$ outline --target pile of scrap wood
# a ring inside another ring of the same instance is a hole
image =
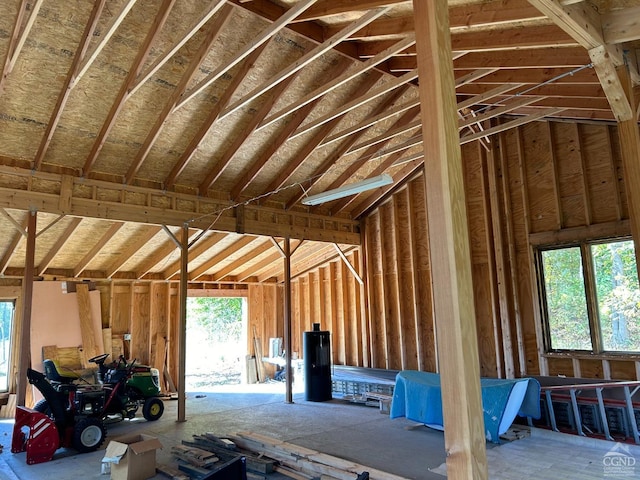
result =
[[[240,432],[229,437],[239,448],[276,460],[278,464],[273,470],[297,480],[310,480],[314,479],[331,480],[407,480],[402,477],[310,449],[302,447],[270,437],[256,433],[248,432]]]
[[[276,464],[274,460],[261,458],[256,454],[238,449],[236,445],[230,440],[218,437],[210,433],[202,435],[194,435],[192,441],[183,441],[181,445],[172,447],[171,452],[178,461],[178,469],[167,466],[158,466],[157,471],[174,480],[199,479],[211,474],[240,457],[244,457],[247,471],[247,480],[263,480],[273,472]]]
[[[227,438],[219,437],[211,433],[200,435],[194,435],[192,441],[183,441],[181,446],[172,447],[172,453],[179,460],[178,470],[160,465],[156,470],[174,480],[201,479],[240,457],[245,457],[247,480],[295,479],[301,480],[407,480],[402,477],[378,470],[353,462],[255,433],[241,432]]]

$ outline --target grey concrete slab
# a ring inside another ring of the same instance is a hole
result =
[[[443,433],[403,419],[391,420],[377,409],[335,400],[327,402],[306,402],[300,392],[294,395],[294,404],[285,404],[283,384],[219,387],[214,391],[187,394],[187,422],[177,423],[177,401],[167,401],[164,417],[154,423],[140,419],[108,425],[108,438],[135,432],[157,436],[165,447],[157,455],[157,463],[175,463],[169,448],[195,435],[210,432],[223,436],[241,431],[253,431],[406,477],[419,480],[439,480],[446,471]],[[531,437],[500,445],[487,444],[490,479],[552,478],[556,479],[603,479],[603,457],[613,447],[613,443],[536,430]],[[0,457],[0,480],[65,479],[105,479],[100,470],[105,444],[98,452],[79,454],[72,450],[59,449],[50,463],[28,466],[24,454],[10,454],[12,421],[0,420],[0,443],[5,447]],[[629,454],[640,462],[640,448],[632,447]],[[629,478],[640,478],[640,465],[636,476]]]

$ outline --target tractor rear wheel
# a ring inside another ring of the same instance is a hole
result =
[[[74,428],[73,442],[72,445],[78,452],[83,453],[89,452],[97,450],[104,441],[106,434],[105,428],[101,419],[94,417],[85,417],[78,420]]]
[[[143,406],[142,412],[145,419],[149,421],[153,421],[157,420],[162,416],[164,409],[164,405],[161,399],[155,397],[151,397],[146,399]]]

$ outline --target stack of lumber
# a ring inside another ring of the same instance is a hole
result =
[[[366,479],[377,480],[407,480],[402,477],[346,460],[260,434],[251,432],[240,432],[229,437],[240,448],[263,455],[278,461],[280,465],[274,469],[278,472],[299,480],[308,480],[320,478],[324,480],[362,480]]]
[[[285,477],[300,480],[408,480],[402,477],[346,460],[260,434],[249,432],[240,432],[227,438],[219,437],[212,433],[194,435],[192,441],[182,441],[182,445],[173,447],[171,451],[179,461],[178,469],[166,466],[158,466],[157,471],[174,480],[199,479],[219,469],[224,465],[240,457],[245,457],[248,480],[266,480]]]
[[[172,447],[171,452],[178,460],[177,470],[171,466],[161,465],[156,468],[158,472],[174,480],[201,479],[240,457],[244,457],[247,471],[247,480],[264,480],[273,472],[276,464],[274,460],[264,459],[250,452],[241,451],[232,441],[218,437],[210,433],[202,435],[193,435],[193,441],[182,441],[182,445]]]

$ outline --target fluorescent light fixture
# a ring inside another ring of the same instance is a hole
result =
[[[301,202],[305,205],[312,206],[320,204],[373,189],[393,183],[392,177],[387,174],[382,174],[382,175],[366,179],[362,181],[356,182],[331,190],[303,198]]]

